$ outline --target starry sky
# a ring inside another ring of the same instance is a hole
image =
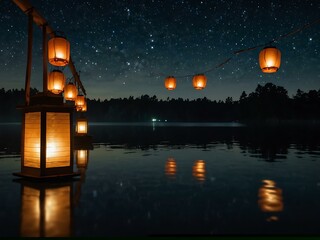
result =
[[[110,0],[106,1],[60,0],[29,0],[39,13],[48,20],[49,24],[54,30],[63,31],[71,45],[71,55],[87,92],[87,97],[105,99],[134,96],[138,97],[144,94],[155,95],[162,99],[179,97],[192,99],[206,97],[212,100],[224,100],[229,96],[238,101],[242,91],[251,92],[260,84],[270,82],[286,88],[291,97],[299,87],[303,91],[320,88],[320,27],[319,23],[292,36],[285,38],[274,44],[282,53],[281,67],[277,73],[267,74],[261,72],[258,61],[259,49],[242,53],[233,57],[229,63],[206,74],[208,80],[206,89],[197,92],[192,86],[192,77],[177,78],[177,88],[173,91],[166,90],[163,83],[166,75],[181,76],[201,73],[221,63],[235,51],[262,44],[320,18],[320,0],[314,0],[251,0]],[[0,88],[24,88],[27,51],[27,17],[11,0],[0,0]],[[33,62],[31,86],[42,90],[42,40],[40,27],[34,26]],[[64,72],[67,77],[73,76],[69,69],[65,67]],[[49,63],[49,70],[53,70]]]

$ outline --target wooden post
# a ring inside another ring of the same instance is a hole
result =
[[[48,56],[48,45],[47,36],[47,32],[46,27],[47,29],[47,24],[45,24],[42,26],[43,42],[43,91],[44,93],[47,92],[48,89],[47,84],[48,86],[47,82],[48,74],[47,70]]]
[[[33,35],[33,15],[32,13],[33,9],[30,9],[28,13],[28,43],[27,62],[26,72],[25,81],[25,105],[28,106],[30,102],[30,84],[31,78],[32,60],[32,53]]]

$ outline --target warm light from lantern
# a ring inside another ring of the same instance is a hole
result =
[[[206,87],[207,79],[205,75],[203,74],[196,74],[198,75],[194,75],[193,80],[193,87],[197,90],[201,90],[205,88]]]
[[[261,51],[259,55],[259,62],[262,72],[267,73],[272,73],[277,72],[280,67],[281,59],[281,52],[275,47],[267,47],[262,50]]]
[[[166,162],[165,167],[165,174],[168,176],[175,176],[177,169],[176,162],[174,158],[170,157],[169,157]]]
[[[206,172],[205,168],[205,164],[204,160],[197,160],[194,164],[192,170],[193,176],[199,181],[204,181],[205,179],[205,172]]]
[[[87,134],[88,127],[88,123],[87,120],[82,118],[83,119],[78,119],[76,125],[76,133],[81,134]]]
[[[55,94],[58,94],[62,92],[64,88],[65,82],[65,77],[63,73],[61,71],[57,70],[53,70],[53,71],[49,73],[48,82],[48,90]]]
[[[80,112],[81,111],[82,112],[86,112],[87,110],[87,102],[85,98],[84,104],[81,108]]]
[[[51,64],[55,66],[65,66],[69,63],[70,57],[70,44],[68,40],[63,37],[52,37],[48,42],[48,59],[50,63]]]
[[[165,83],[164,83],[166,88],[169,90],[174,90],[176,87],[176,79],[172,76],[170,76],[165,79]]]
[[[76,100],[78,91],[76,87],[73,83],[69,83],[65,86],[64,91],[64,97],[65,99],[70,101],[74,101]]]
[[[47,112],[46,137],[46,167],[49,168],[70,166],[70,117],[69,113],[63,113]]]

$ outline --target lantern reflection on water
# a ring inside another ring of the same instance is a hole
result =
[[[22,237],[67,237],[72,235],[72,225],[71,225],[73,202],[72,196],[73,188],[72,182],[66,183],[55,183],[33,182],[28,182],[26,181],[21,183],[21,212],[20,233]]]
[[[175,159],[171,157],[169,157],[166,162],[165,167],[165,174],[170,177],[172,177],[176,175],[177,168]]]
[[[194,164],[192,168],[192,173],[195,178],[199,181],[204,181],[205,179],[205,172],[206,172],[205,168],[205,164],[204,160],[197,160]]]
[[[263,180],[263,185],[259,190],[259,198],[258,203],[260,208],[262,212],[269,212],[274,213],[283,211],[283,206],[282,191],[281,189],[276,187],[276,183],[274,181],[270,180]],[[278,220],[278,216],[271,216],[271,217],[266,220]]]

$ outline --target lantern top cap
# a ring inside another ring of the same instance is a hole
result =
[[[174,76],[171,76],[171,75],[166,78],[174,78]]]
[[[196,76],[206,76],[204,74],[200,73],[196,74],[194,75]]]

